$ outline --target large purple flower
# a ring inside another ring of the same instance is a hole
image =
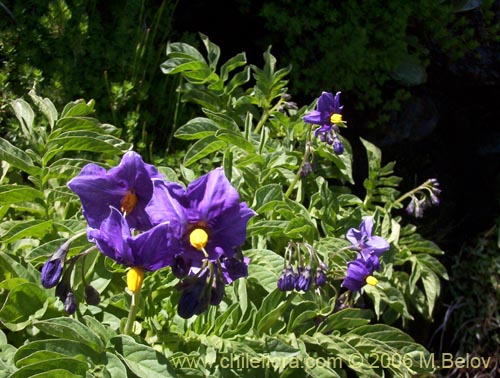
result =
[[[110,207],[108,210],[108,217],[102,221],[99,228],[88,228],[87,233],[89,240],[95,242],[101,252],[118,263],[125,266],[143,270],[154,271],[171,264],[173,260],[173,256],[171,250],[171,244],[172,240],[170,227],[167,221],[157,225],[146,231],[134,236],[125,218],[117,208]]]
[[[344,124],[341,113],[343,106],[340,105],[340,92],[337,92],[335,96],[331,93],[323,91],[317,102],[316,110],[311,111],[303,117],[304,122],[319,126],[314,132],[315,137],[319,137],[322,141],[334,146],[333,147],[336,154],[342,154],[344,150],[344,146],[342,142],[339,138],[339,126]]]
[[[352,228],[347,232],[346,237],[352,244],[350,248],[359,252],[358,257],[363,257],[366,261],[370,256],[374,255],[378,257],[385,251],[389,250],[390,246],[388,242],[383,238],[379,236],[372,236],[373,226],[373,217],[368,216],[363,218],[361,223],[359,229]]]
[[[74,177],[68,184],[69,188],[79,196],[81,201],[84,215],[90,227],[98,229],[102,221],[109,216],[109,206],[120,210],[125,216],[130,227],[139,230],[148,230],[152,225],[145,209],[153,194],[153,187],[152,178],[158,178],[162,177],[153,165],[146,164],[137,153],[130,151],[124,155],[119,165],[107,171],[103,168],[95,164],[87,164],[81,171],[78,176]]]
[[[352,261],[347,264],[347,272],[346,276],[341,285],[342,286],[353,292],[361,291],[361,288],[367,284],[374,285],[378,282],[376,278],[372,276],[374,270],[380,270],[380,265],[378,257],[372,254],[368,259],[360,258],[355,259],[357,260]]]
[[[244,244],[246,237],[246,228],[248,221],[256,213],[245,203],[240,201],[238,193],[226,178],[222,169],[218,168],[190,183],[186,189],[179,185],[161,180],[154,180],[155,189],[153,198],[146,208],[154,225],[168,220],[174,234],[171,251],[176,257],[174,270],[186,273],[192,268],[200,268],[205,260],[222,265],[226,283],[239,277],[246,275],[248,260],[243,258],[237,248]]]

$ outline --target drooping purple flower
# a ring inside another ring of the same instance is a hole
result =
[[[316,271],[315,280],[315,285],[318,287],[322,286],[327,282],[327,278],[325,270],[321,269],[323,268],[318,267]]]
[[[171,231],[168,222],[164,222],[157,225],[146,231],[134,236],[126,219],[119,210],[111,206],[108,210],[108,217],[102,221],[99,228],[88,228],[87,234],[90,241],[95,242],[101,252],[118,263],[128,267],[138,267],[145,270],[154,271],[169,265],[173,262],[173,255],[170,247],[172,243]]]
[[[294,290],[297,277],[291,266],[286,267],[288,268],[284,268],[277,282],[278,289],[282,291],[290,291]]]
[[[344,124],[341,113],[343,106],[340,105],[340,92],[337,92],[335,96],[331,93],[323,91],[317,102],[317,107],[303,117],[304,122],[320,126],[314,130],[314,134],[316,138],[320,138],[321,141],[333,146],[335,153],[341,155],[344,151],[344,146],[342,142],[339,138],[339,126],[345,125]]]
[[[41,273],[41,281],[42,285],[46,288],[51,288],[57,285],[62,277],[63,267],[67,254],[69,250],[70,243],[71,242],[67,241],[61,245],[56,252],[52,255],[50,259],[46,261],[42,268]]]
[[[227,270],[226,263],[235,257],[235,249],[244,244],[246,237],[246,229],[249,219],[256,214],[246,203],[240,201],[239,194],[226,178],[222,169],[218,168],[190,183],[186,189],[177,184],[158,180],[154,180],[155,190],[152,199],[146,208],[154,224],[168,221],[174,236],[170,251],[177,259],[184,259],[184,266],[188,269],[201,267],[205,259],[211,262],[222,262]],[[248,265],[248,260],[237,256],[240,264]],[[246,270],[240,266],[239,271],[246,275]]]
[[[361,291],[361,288],[367,284],[376,285],[377,281],[372,275],[374,271],[380,269],[380,265],[378,257],[373,255],[366,259],[361,257],[347,264],[347,273],[341,285],[342,286],[353,292]]]
[[[373,236],[372,234],[374,222],[373,221],[373,217],[369,216],[363,218],[361,223],[359,229],[352,228],[347,232],[346,237],[352,244],[351,249],[358,251],[358,257],[363,257],[366,261],[370,256],[374,255],[378,257],[385,251],[389,250],[390,246],[388,242],[383,238],[379,236]]]
[[[298,275],[295,282],[295,289],[298,291],[308,291],[312,283],[312,279],[311,268],[310,266],[305,267],[307,268],[300,267],[298,273]]]
[[[123,156],[119,165],[107,171],[103,168],[95,164],[87,164],[78,175],[68,183],[68,187],[80,197],[84,215],[90,227],[98,229],[102,221],[108,217],[110,206],[120,210],[125,216],[130,227],[139,230],[147,230],[152,226],[145,209],[153,194],[153,187],[152,178],[162,178],[154,166],[144,162],[138,153],[130,151]]]
[[[239,278],[248,276],[248,265],[251,260],[247,257],[234,256],[230,258],[222,258],[221,261],[222,276],[225,283],[228,284]]]

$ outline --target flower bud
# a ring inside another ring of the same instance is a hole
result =
[[[333,149],[336,154],[339,155],[343,154],[344,150],[344,144],[337,138],[335,138],[333,142]]]
[[[85,287],[84,293],[84,297],[85,301],[87,304],[97,306],[100,302],[100,297],[99,292],[90,284]]]
[[[54,260],[50,259],[43,265],[41,272],[41,281],[42,285],[46,288],[51,288],[57,285],[62,275],[63,267],[62,261],[58,259]]]
[[[311,269],[310,265],[309,267],[299,269],[299,272],[295,282],[295,289],[299,291],[308,291],[312,282]]]
[[[64,301],[64,309],[69,315],[73,314],[76,310],[76,300],[75,300],[73,292],[70,291],[66,297]]]
[[[319,286],[323,286],[326,283],[327,279],[326,275],[324,270],[320,268],[317,268],[315,279],[315,285],[319,287]]]

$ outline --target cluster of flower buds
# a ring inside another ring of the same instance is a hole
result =
[[[328,270],[327,266],[322,262],[313,247],[306,243],[296,243],[290,242],[285,255],[285,265],[277,283],[279,290],[284,291],[308,291],[314,283],[315,287],[323,286],[327,280],[326,274]],[[302,256],[301,245],[308,251],[307,259]],[[293,265],[294,258],[297,262],[295,268]],[[313,266],[317,267],[314,275],[313,273]],[[306,259],[308,260],[307,265],[304,264]]]
[[[410,192],[409,193],[410,201],[406,208],[407,213],[417,218],[422,218],[425,209],[434,205],[439,205],[440,202],[439,195],[441,193],[441,189],[439,187],[439,183],[436,178],[431,178],[426,181],[421,185]]]
[[[76,311],[77,303],[74,292],[71,285],[71,275],[74,267],[79,258],[87,255],[93,248],[85,251],[69,259],[67,257],[70,245],[74,238],[70,238],[58,248],[58,249],[44,264],[41,271],[41,283],[46,289],[56,287],[55,292],[56,296],[63,302],[65,313],[72,314]],[[87,304],[92,305],[98,305],[100,301],[100,297],[98,291],[91,285],[85,282],[85,275],[82,275],[84,287],[84,299]],[[67,267],[64,272],[65,264]]]
[[[289,93],[283,93],[281,97],[283,101],[279,104],[278,111],[284,114],[290,113],[290,110],[297,110],[298,108],[297,103],[290,101],[292,97]]]
[[[178,304],[178,314],[183,318],[188,319],[194,315],[198,315],[207,310],[210,305],[218,306],[222,300],[225,294],[225,286],[235,280],[248,275],[248,267],[249,259],[244,257],[239,249],[237,250],[233,257],[224,257],[215,262],[205,259],[201,268],[199,269],[187,266],[182,258],[175,258],[172,267],[172,271],[176,277],[182,279],[177,286],[177,289],[182,291]]]

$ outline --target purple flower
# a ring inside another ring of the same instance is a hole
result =
[[[320,138],[322,142],[323,142],[333,145],[335,154],[342,154],[344,150],[344,146],[339,137],[339,127],[344,124],[341,113],[343,106],[340,105],[340,92],[337,92],[335,96],[331,93],[323,91],[317,102],[316,110],[311,111],[303,117],[304,122],[319,126],[314,132],[315,137]]]
[[[158,178],[162,177],[153,165],[145,164],[141,157],[131,150],[124,155],[119,165],[107,171],[103,168],[95,164],[87,164],[78,175],[68,183],[68,187],[80,197],[84,215],[90,227],[98,228],[103,220],[108,217],[110,206],[120,210],[125,216],[130,227],[139,230],[147,230],[152,226],[145,209],[153,194],[153,187],[152,178]]]
[[[87,232],[89,240],[96,243],[101,252],[118,263],[128,267],[136,267],[150,271],[154,271],[169,265],[173,262],[173,255],[171,251],[172,238],[170,228],[168,222],[163,222],[140,234],[133,236],[127,221],[120,211],[111,206],[108,210],[108,217],[102,221],[99,228],[89,228]]]
[[[375,270],[379,270],[380,266],[378,257],[374,255],[365,260],[365,259],[361,257],[347,264],[347,272],[346,276],[341,285],[342,286],[353,292],[361,291],[361,288],[367,284],[376,285],[378,281],[372,275]]]
[[[295,282],[295,289],[298,291],[308,291],[312,283],[312,280],[311,267],[309,266],[305,268],[301,267],[298,270],[298,275]]]
[[[374,255],[378,257],[385,251],[389,250],[390,246],[388,242],[383,238],[379,236],[372,236],[373,224],[373,217],[368,216],[363,218],[361,223],[359,229],[351,228],[347,233],[346,237],[352,244],[351,249],[358,251],[358,258],[361,257],[367,261],[370,256]]]
[[[69,249],[70,243],[67,241],[60,246],[56,252],[52,255],[50,259],[46,261],[42,268],[41,273],[41,279],[42,285],[46,288],[51,288],[57,285],[61,278],[63,270],[63,266]]]
[[[295,283],[297,279],[297,276],[293,270],[292,266],[289,265],[287,268],[284,268],[277,282],[278,289],[282,291],[290,291],[294,290],[295,286]]]
[[[230,272],[235,266],[228,267],[227,264],[239,265],[236,276],[247,275],[246,267],[249,260],[235,254],[235,249],[244,244],[246,237],[246,229],[249,218],[257,214],[245,203],[240,201],[238,193],[226,178],[222,169],[217,168],[189,184],[186,189],[177,184],[158,180],[154,181],[155,189],[153,197],[147,208],[153,224],[169,221],[173,234],[172,244],[169,250],[175,256],[177,266],[187,270],[193,268],[201,268],[205,259],[211,262],[221,262],[226,272],[226,281],[232,280]],[[233,258],[240,260],[236,263]]]
[[[315,281],[315,285],[318,287],[325,285],[327,281],[327,278],[325,270],[319,267],[318,267],[316,271]]]

